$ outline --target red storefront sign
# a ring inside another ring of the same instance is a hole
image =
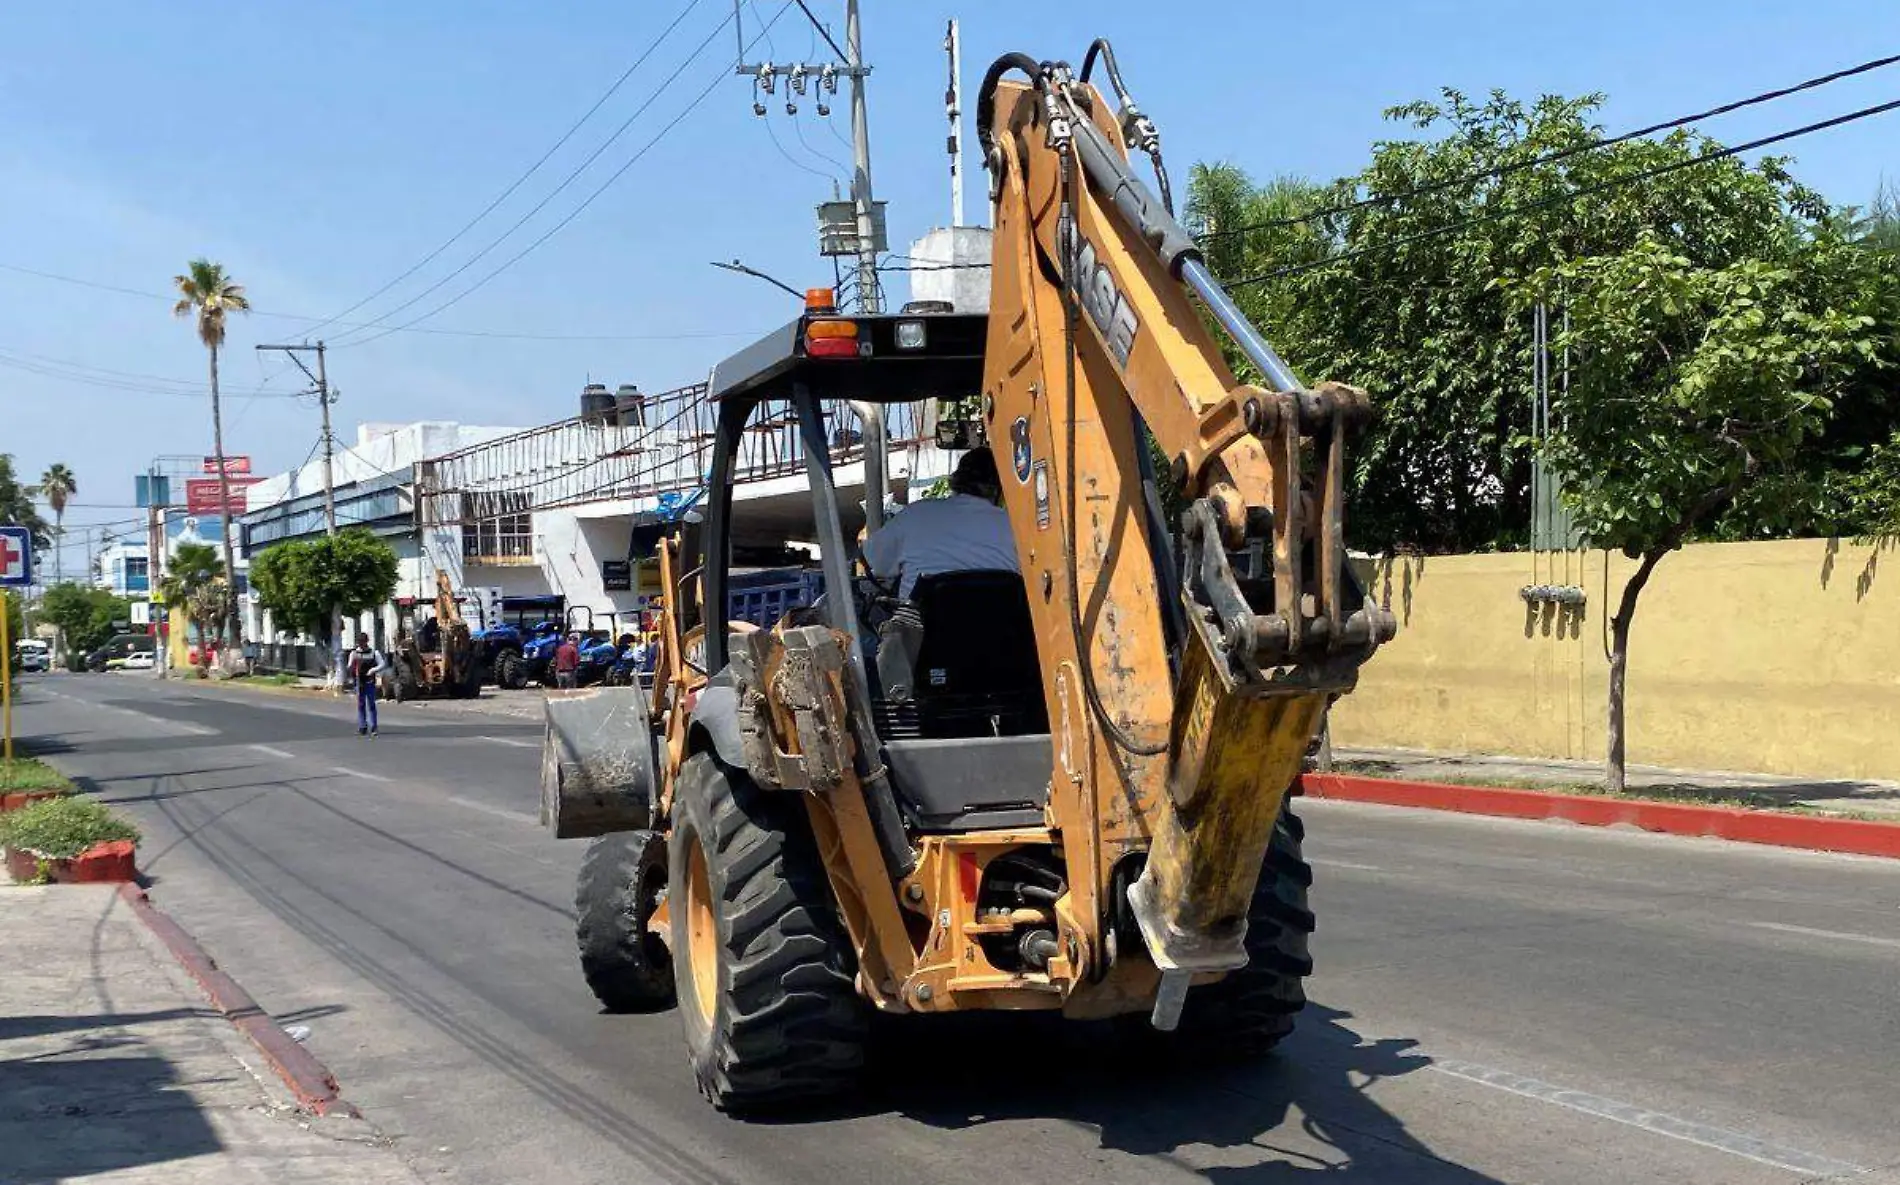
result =
[[[220,482],[217,478],[189,479],[184,482],[187,512],[193,515],[231,517],[243,513],[247,507],[245,489],[263,479],[250,477],[227,477],[230,488],[230,502],[228,508],[221,503]]]

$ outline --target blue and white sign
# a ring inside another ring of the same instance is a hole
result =
[[[0,526],[0,587],[26,587],[32,582],[32,541],[30,531],[25,526]]]

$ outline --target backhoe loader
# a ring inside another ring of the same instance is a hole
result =
[[[1365,393],[1340,384],[1304,387],[1222,291],[1171,210],[1157,133],[1123,88],[1107,42],[1095,42],[1080,69],[1010,54],[988,70],[977,107],[994,217],[991,311],[844,315],[816,289],[803,316],[715,367],[709,387],[718,422],[701,521],[664,546],[661,658],[652,688],[604,688],[549,702],[541,788],[542,819],[557,837],[593,837],[577,888],[582,972],[608,1010],[678,1008],[699,1088],[720,1109],[753,1112],[849,1089],[862,1062],[872,1014],[1041,1009],[1077,1019],[1141,1018],[1167,1042],[1228,1054],[1269,1049],[1291,1030],[1311,965],[1301,826],[1286,802],[1328,700],[1352,689],[1359,667],[1396,629],[1390,614],[1367,602],[1347,564],[1342,525],[1345,438],[1369,414]],[[872,624],[892,598],[852,564],[859,530],[882,525],[884,404],[928,399],[978,412],[960,441],[993,451],[1021,571],[951,572],[919,579],[903,606],[923,624],[909,678],[872,659]],[[822,570],[824,597],[767,629],[723,621],[736,550],[748,544],[748,502],[731,493],[751,425],[792,421],[801,433],[810,498],[802,522]],[[864,499],[841,498],[828,444],[845,414],[864,421]],[[1224,358],[1215,326],[1266,384],[1240,384]],[[1161,197],[1129,165],[1130,148],[1152,156]],[[1116,104],[1088,81],[1099,57]],[[1186,510],[1166,520],[1163,489]]]
[[[418,611],[423,603],[411,596],[397,599],[398,631],[387,675],[390,697],[397,701],[434,697],[471,698],[479,694],[481,679],[479,654],[446,573],[438,572],[432,617],[420,620]]]

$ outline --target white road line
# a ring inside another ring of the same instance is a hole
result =
[[[537,815],[525,812],[511,810],[457,796],[451,795],[445,800],[456,805],[480,812],[504,818],[514,822],[538,823],[539,819]]]
[[[219,734],[217,729],[159,716],[83,697],[45,689],[45,694],[64,700],[80,704],[92,709],[129,715],[150,723],[169,727],[191,735],[211,736]]]
[[[1385,871],[1379,866],[1368,864],[1320,858],[1308,858],[1308,863],[1314,867],[1347,869],[1361,871],[1376,872]]]
[[[476,739],[507,746],[525,748],[532,748],[537,749],[541,747],[541,741],[531,741],[488,735],[480,735]]]
[[[1642,1107],[1520,1076],[1503,1070],[1447,1059],[1433,1060],[1430,1069],[1466,1081],[1637,1128],[1659,1135],[1712,1149],[1780,1169],[1816,1177],[1868,1172],[1864,1167],[1782,1145],[1739,1132],[1648,1110]]]
[[[285,750],[262,744],[251,744],[248,748],[276,757],[284,759],[295,759],[295,754]]]
[[[332,766],[332,770],[337,773],[380,783],[388,783],[395,780],[384,776],[365,772],[342,766]]]
[[[1744,924],[1755,928],[1779,932],[1900,949],[1900,939],[1896,939],[1795,925],[1769,922],[1748,922]]]

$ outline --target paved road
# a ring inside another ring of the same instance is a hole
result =
[[[33,745],[142,823],[154,895],[274,1012],[312,1027],[311,1046],[420,1170],[451,1182],[976,1183],[1085,1177],[1100,1185],[1137,1181],[1517,1183],[1886,1181],[1900,1159],[1900,863],[1333,803],[1306,804],[1320,921],[1312,1006],[1283,1054],[1246,1070],[1162,1073],[1133,1067],[1094,1030],[1020,1017],[893,1025],[866,1096],[841,1109],[772,1124],[739,1124],[709,1110],[691,1087],[674,1016],[604,1017],[582,985],[572,952],[570,891],[581,848],[544,839],[533,823],[538,726],[520,717],[415,706],[389,709],[381,739],[357,739],[341,703],[104,676],[28,679],[16,720]]]

